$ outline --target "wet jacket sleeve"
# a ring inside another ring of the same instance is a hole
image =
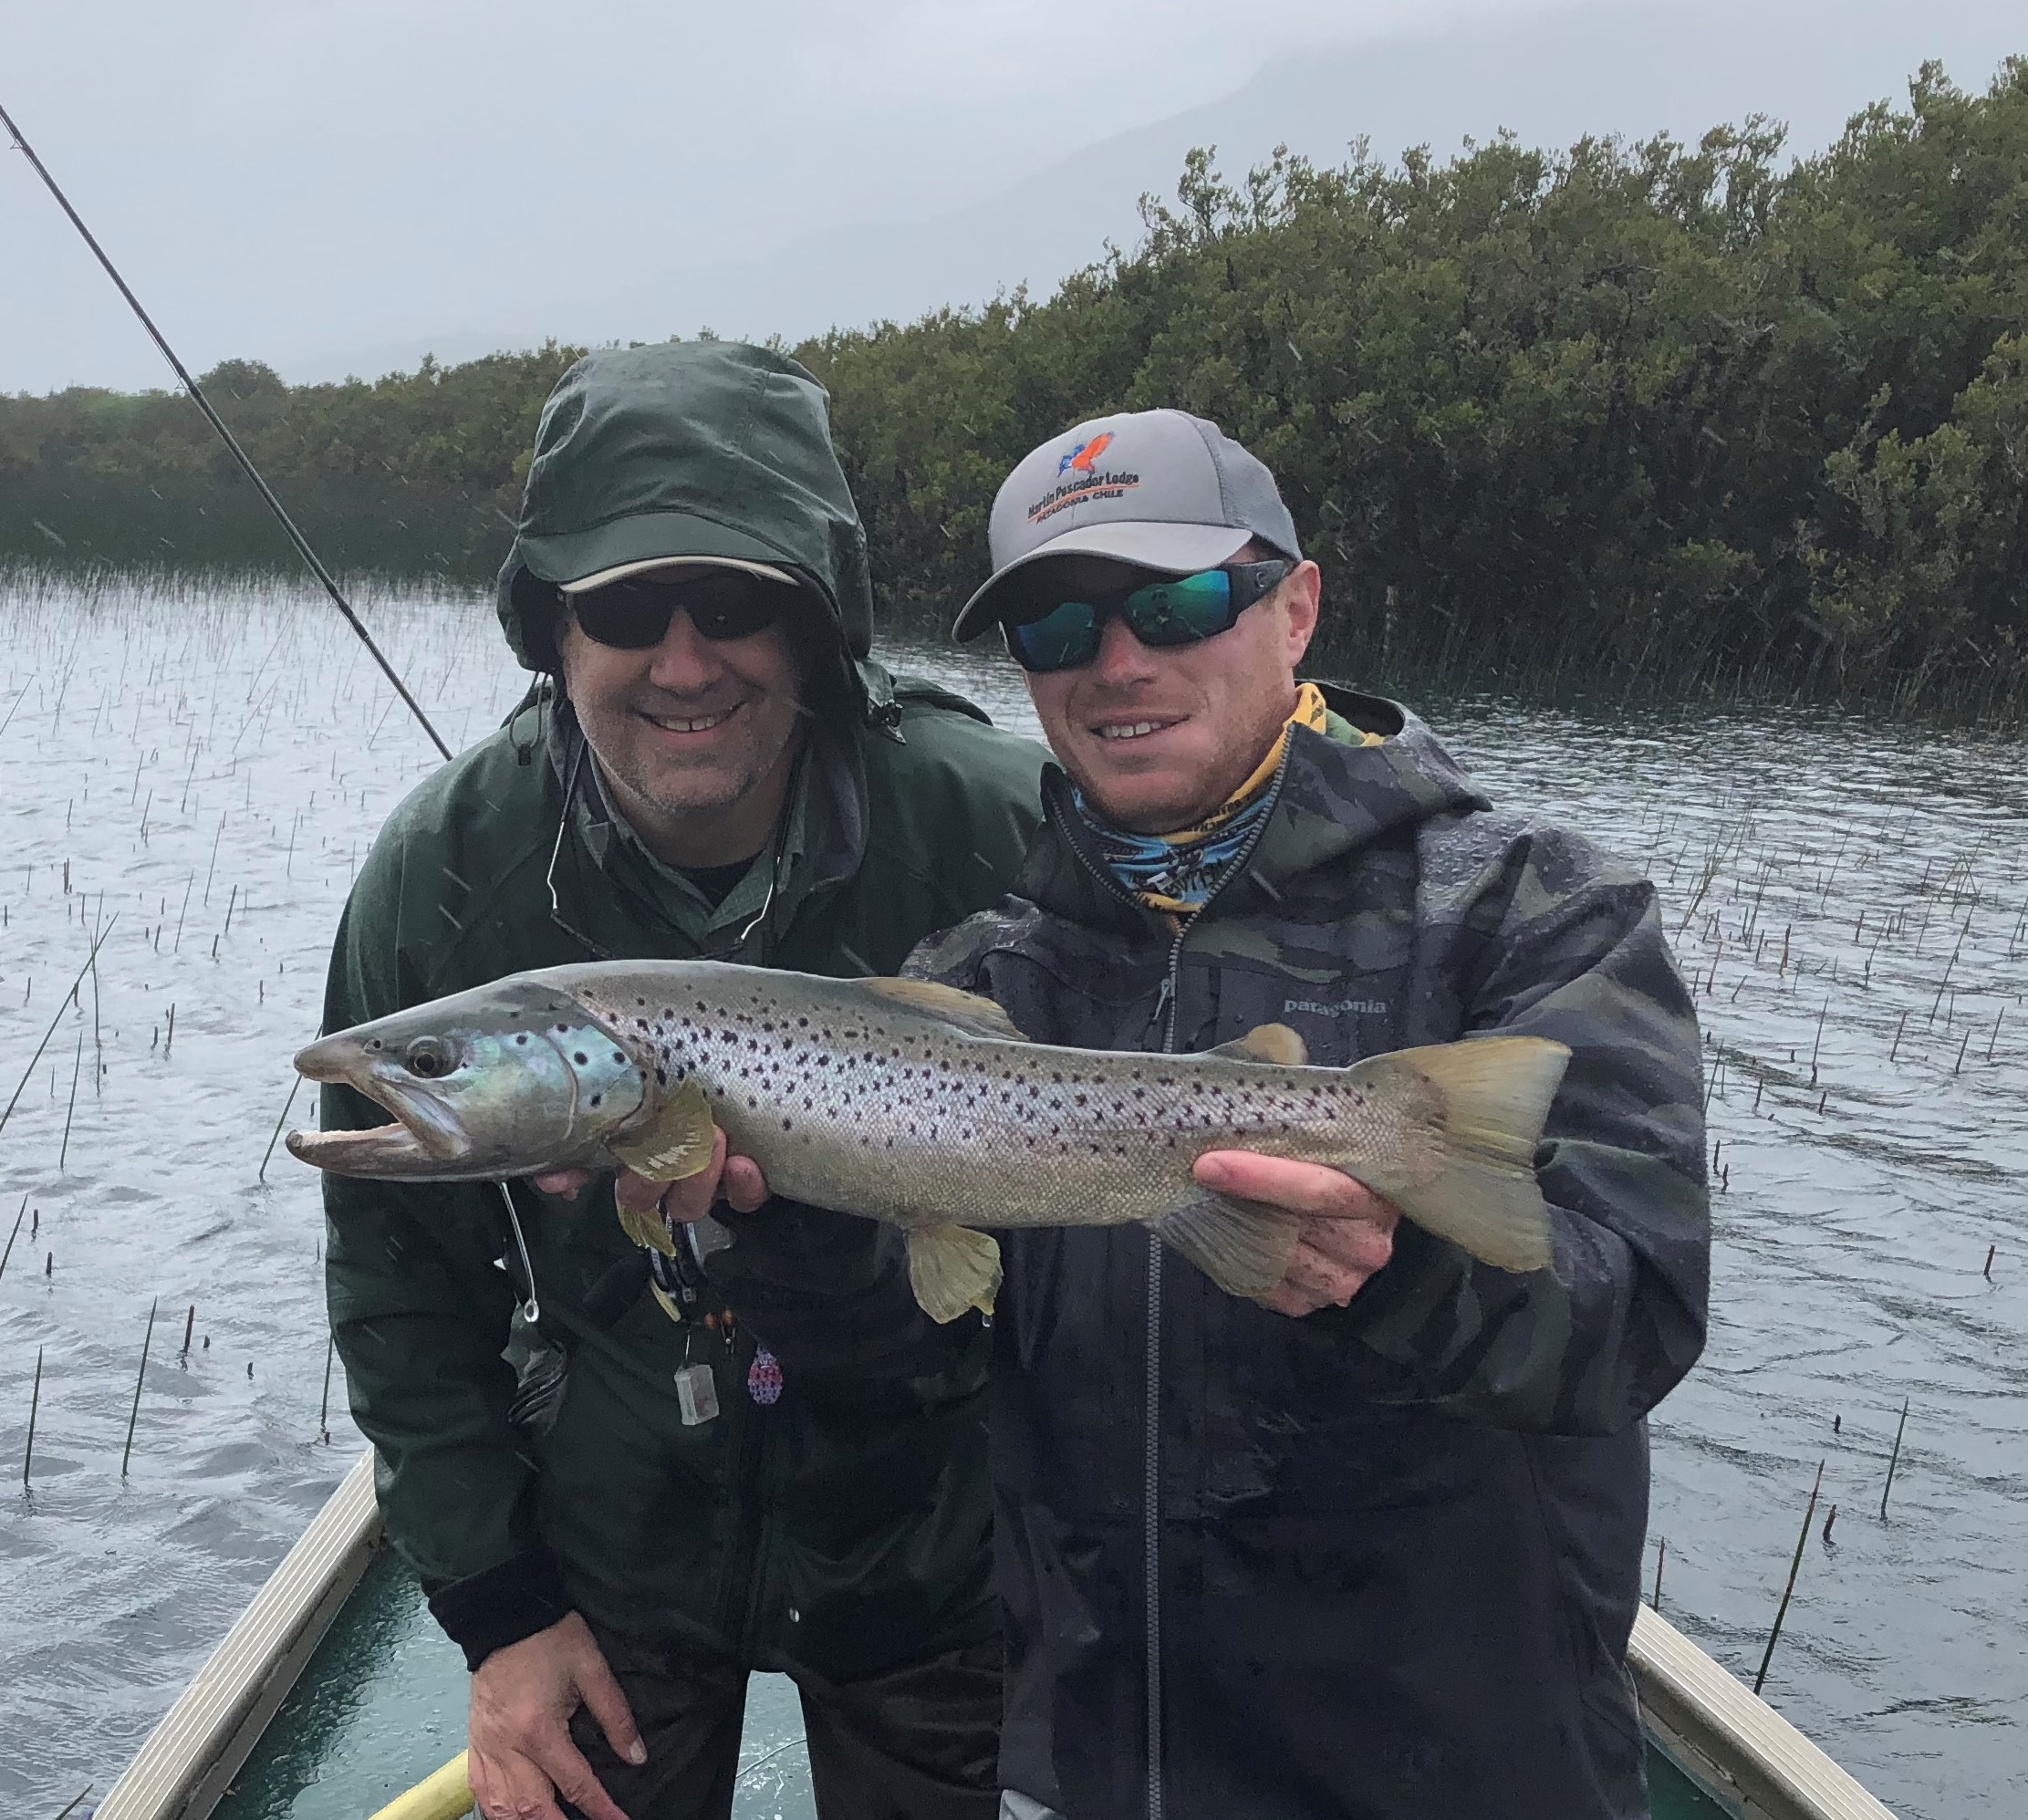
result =
[[[1520,1275],[1499,1271],[1405,1222],[1398,1229],[1394,1259],[1347,1307],[1310,1316],[1403,1369],[1403,1395],[1506,1426],[1565,1434],[1615,1433],[1640,1419],[1690,1368],[1703,1346],[1710,1243],[1699,1032],[1689,993],[1669,954],[1650,882],[1604,863],[1583,840],[1557,829],[1529,828],[1482,871],[1455,910],[1421,931],[1452,949],[1436,975],[1452,982],[1464,1032],[1544,1036],[1567,1045],[1571,1061],[1548,1119],[1537,1169],[1553,1222],[1553,1268]]]
[[[515,1377],[501,1357],[515,1291],[493,1261],[504,1252],[504,1216],[487,1189],[462,1184],[401,1184],[328,1175],[325,1179],[327,1295],[337,1347],[345,1365],[353,1416],[378,1452],[377,1494],[390,1538],[421,1576],[439,1620],[474,1667],[488,1652],[553,1624],[569,1610],[554,1560],[534,1540],[527,1495],[534,1472],[516,1451],[505,1417]],[[380,911],[371,860],[341,924],[328,983],[325,1029],[337,1030],[432,996],[422,981],[404,978],[390,911]],[[377,1127],[387,1116],[348,1088],[325,1087],[319,1117],[326,1128]]]

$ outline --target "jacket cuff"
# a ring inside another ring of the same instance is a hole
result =
[[[438,1624],[464,1652],[468,1669],[474,1672],[493,1651],[522,1640],[559,1621],[575,1608],[565,1592],[556,1558],[544,1547],[527,1549],[494,1567],[441,1586],[429,1595],[428,1605]]]

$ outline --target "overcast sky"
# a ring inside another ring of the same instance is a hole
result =
[[[0,5],[0,96],[193,368],[235,353],[268,359],[294,378],[379,370],[433,348],[454,359],[507,340],[690,331],[706,301],[768,320],[717,321],[726,332],[802,331],[876,310],[921,308],[1028,277],[1045,285],[1097,248],[1097,216],[1066,208],[1065,252],[1046,240],[1032,192],[1024,242],[992,264],[993,199],[1080,153],[1074,188],[1107,198],[1106,231],[1129,231],[1143,169],[1174,170],[1161,123],[1182,115],[1177,145],[1220,134],[1219,99],[1244,90],[1243,142],[1272,141],[1276,83],[1357,46],[1406,38],[1422,47],[1412,81],[1317,127],[1329,157],[1379,109],[1391,143],[1531,122],[1524,91],[1458,113],[1445,55],[1511,33],[1521,50],[1572,26],[1554,0],[1127,0],[1041,8],[1027,0],[747,0],[708,7],[660,0],[583,0],[569,8],[524,0],[186,0],[181,4]],[[0,159],[0,391],[164,383],[160,361],[20,158]],[[1737,67],[1746,106],[1773,94],[1815,118],[1895,88],[1921,55],[1946,55],[1965,79],[1983,84],[2001,54],[2028,48],[2018,0],[1851,1],[1837,16],[1876,21],[1825,39],[1836,70],[1793,43],[1779,54],[1713,25],[1697,109],[1732,102],[1711,71]],[[1643,68],[1596,72],[1599,124],[1641,126],[1606,117],[1631,84],[1663,125],[1673,59],[1619,50]],[[1711,5],[1591,0],[1696,36]],[[929,222],[905,247],[826,230]],[[1825,0],[1767,0],[1742,16],[1756,19]],[[1557,71],[1583,59],[1583,33],[1556,49]],[[905,286],[878,283],[894,262],[912,262]]]

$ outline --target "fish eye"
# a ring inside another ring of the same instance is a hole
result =
[[[451,1045],[440,1037],[427,1035],[413,1039],[404,1053],[403,1061],[410,1072],[424,1078],[436,1078],[452,1072],[457,1064],[457,1056]]]

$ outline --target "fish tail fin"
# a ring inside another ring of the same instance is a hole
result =
[[[1231,1295],[1259,1300],[1271,1293],[1285,1275],[1300,1233],[1301,1219],[1284,1211],[1201,1190],[1150,1223],[1159,1237],[1191,1261]]]
[[[1536,1037],[1486,1037],[1400,1051],[1375,1061],[1406,1067],[1438,1091],[1435,1141],[1439,1165],[1434,1174],[1398,1189],[1374,1183],[1408,1218],[1486,1263],[1514,1273],[1545,1268],[1551,1262],[1549,1214],[1535,1175],[1534,1154],[1570,1054],[1565,1045]]]

